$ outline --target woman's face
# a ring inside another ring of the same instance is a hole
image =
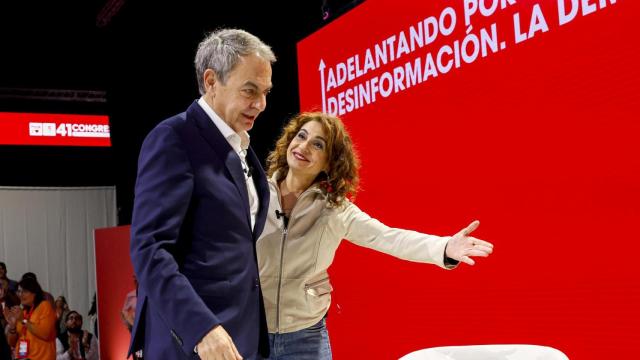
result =
[[[23,289],[20,287],[18,287],[18,294],[22,305],[31,306],[34,304],[35,298],[35,293],[32,292],[28,290]]]
[[[319,122],[315,121],[310,121],[304,124],[292,140],[287,150],[287,162],[290,170],[300,174],[314,178],[322,171],[328,171],[327,156],[327,135]]]

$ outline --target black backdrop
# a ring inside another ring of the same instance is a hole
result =
[[[252,145],[261,159],[265,158],[286,119],[299,110],[297,84],[296,43],[359,2],[308,0],[288,2],[262,1],[163,1],[133,0],[35,1],[3,1],[0,5],[0,86],[3,90],[0,100],[0,111],[106,114],[111,118],[112,148],[36,147],[0,146],[0,186],[85,186],[116,185],[118,197],[118,216],[120,224],[128,224],[130,220],[138,152],[144,137],[155,124],[167,117],[184,110],[198,95],[193,63],[196,46],[206,33],[221,27],[238,27],[254,33],[271,46],[279,59],[273,68],[274,89],[268,99],[267,110],[261,115],[252,131]],[[105,91],[107,102],[88,102],[24,99],[11,96],[12,88],[94,90]],[[100,11],[109,3],[122,5],[105,24],[98,25]],[[323,19],[323,9],[330,12],[330,19]]]

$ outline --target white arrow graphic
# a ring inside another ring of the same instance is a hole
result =
[[[326,98],[325,89],[324,74],[325,64],[322,58],[320,61],[318,71],[319,69],[321,80],[322,102],[322,109],[323,113],[326,113]]]

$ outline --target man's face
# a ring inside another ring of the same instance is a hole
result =
[[[221,83],[215,74],[210,70],[205,71],[205,81],[206,91],[205,98],[216,114],[222,118],[235,132],[248,131],[253,127],[256,118],[266,108],[266,97],[272,86],[271,80],[272,72],[270,62],[256,54],[241,57],[235,67],[229,74],[225,84]]]
[[[80,330],[82,327],[82,319],[80,315],[76,313],[70,313],[67,318],[66,325],[67,329],[72,331]]]

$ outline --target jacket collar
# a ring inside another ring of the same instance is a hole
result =
[[[228,171],[231,176],[240,196],[242,204],[245,209],[247,223],[251,225],[248,193],[245,178],[242,168],[240,159],[238,155],[232,148],[232,147],[199,104],[195,100],[187,110],[187,118],[193,119],[201,134],[205,140],[215,152],[223,161]]]
[[[251,147],[248,148],[247,159],[248,163],[253,167],[252,177],[254,182],[259,199],[259,207],[258,212],[256,215],[256,220],[253,231],[254,239],[255,241],[262,232],[265,224],[265,220],[269,209],[270,194],[269,187],[264,169],[262,167],[261,163]]]

